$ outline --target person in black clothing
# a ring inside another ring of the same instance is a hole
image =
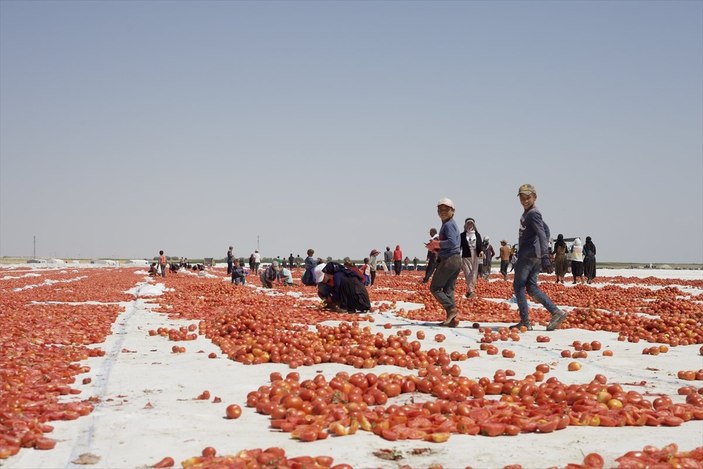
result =
[[[301,282],[305,285],[311,286],[315,286],[316,284],[314,272],[315,268],[318,264],[316,260],[312,257],[314,253],[314,249],[307,249],[307,256],[304,262],[304,266],[305,270],[301,278]]]
[[[593,278],[595,278],[596,274],[596,248],[590,236],[586,236],[586,242],[583,249],[584,258],[583,262],[584,270],[584,274],[587,280],[588,284],[592,283]]]
[[[326,264],[322,271],[325,275],[322,282],[327,288],[317,289],[321,298],[326,301],[329,306],[334,308],[341,312],[355,312],[359,311],[364,312],[369,310],[371,306],[367,290],[363,283],[364,279],[357,269],[353,269],[343,265],[333,262]]]
[[[466,218],[464,226],[464,231],[460,234],[460,238],[462,262],[462,269],[467,287],[466,298],[471,298],[474,294],[475,285],[478,274],[478,267],[483,257],[483,240],[475,225],[475,220],[472,218]]]
[[[233,246],[229,246],[227,253],[226,262],[227,260],[227,273],[228,275],[232,273],[233,264],[234,256],[233,250]]]
[[[437,264],[437,253],[433,251],[428,250],[426,260],[427,264],[424,277],[421,283],[427,283],[433,274]],[[437,239],[437,231],[435,228],[431,228],[429,232],[430,236],[430,242],[435,239]]]
[[[568,251],[568,247],[564,241],[563,234],[559,234],[554,246],[554,258],[556,281],[555,283],[560,283],[564,284],[564,279],[569,265],[567,255]]]

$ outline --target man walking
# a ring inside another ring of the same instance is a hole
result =
[[[391,264],[393,261],[393,252],[391,251],[389,246],[387,246],[385,251],[384,254],[384,263],[386,266],[386,273],[389,274],[391,269]]]
[[[500,272],[506,282],[507,281],[508,275],[508,266],[510,262],[511,251],[511,247],[507,244],[507,240],[501,240],[501,247],[499,248],[500,268]]]
[[[544,268],[549,274],[553,267],[549,257],[549,230],[535,204],[537,196],[536,190],[532,184],[522,184],[519,189],[518,194],[520,202],[524,209],[520,222],[518,249],[518,258],[515,267],[513,286],[520,314],[520,322],[512,327],[519,328],[524,327],[528,330],[532,330],[530,319],[526,293],[540,303],[553,315],[547,327],[547,331],[551,331],[557,328],[567,317],[567,313],[560,310],[538,286],[537,282],[539,272]]]
[[[458,325],[456,318],[458,314],[454,296],[456,280],[461,269],[461,252],[460,239],[458,227],[453,219],[455,208],[453,202],[447,198],[441,198],[437,204],[437,211],[442,223],[439,233],[438,239],[434,239],[427,244],[427,249],[437,253],[438,259],[438,264],[431,281],[430,291],[446,311],[446,319],[439,325],[453,327]]]

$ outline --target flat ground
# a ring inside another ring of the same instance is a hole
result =
[[[310,308],[316,304],[314,289],[263,291],[252,286],[236,287],[228,283],[221,268],[213,269],[207,277],[180,272],[179,277],[149,278],[138,269],[113,269],[131,278],[133,299],[119,302],[120,313],[105,341],[95,345],[105,351],[105,356],[82,361],[91,368],[71,385],[82,393],[63,397],[63,401],[94,398],[95,411],[76,420],[51,422],[55,429],[46,435],[59,441],[49,452],[23,448],[17,455],[0,461],[2,469],[76,467],[87,462],[95,468],[142,468],[170,455],[178,463],[199,454],[206,445],[216,448],[219,454],[235,454],[243,449],[283,447],[288,455],[330,455],[335,461],[360,468],[371,467],[396,468],[403,464],[419,468],[440,465],[446,468],[470,467],[491,469],[519,463],[525,468],[565,467],[568,463],[581,463],[585,454],[599,452],[610,468],[619,455],[651,445],[677,444],[682,451],[703,445],[703,420],[689,421],[679,426],[633,426],[606,428],[601,426],[570,426],[552,433],[531,433],[494,437],[452,434],[448,441],[439,444],[420,440],[390,441],[367,431],[305,443],[291,438],[291,434],[271,428],[269,417],[246,405],[248,393],[270,383],[269,375],[276,371],[284,375],[294,370],[282,363],[246,365],[228,358],[212,341],[200,333],[194,341],[174,342],[148,332],[162,328],[175,329],[197,323],[198,309],[207,310],[210,299],[205,296],[187,314],[194,319],[178,319],[179,304],[169,304],[168,288],[190,292],[199,285],[214,285],[226,292],[247,288],[245,297],[266,295],[272,314],[283,313],[294,299],[294,308]],[[517,379],[532,374],[540,363],[550,366],[545,378],[553,377],[566,384],[587,384],[598,374],[652,400],[664,393],[682,404],[686,398],[676,393],[684,384],[702,388],[703,381],[686,382],[677,377],[677,371],[702,369],[701,344],[672,346],[660,355],[643,355],[642,349],[659,344],[618,340],[618,333],[572,327],[546,333],[543,325],[519,335],[520,340],[495,341],[500,353],[456,361],[462,375],[477,381],[483,376],[492,379],[497,370],[513,370]],[[398,279],[380,274],[376,285],[368,289],[376,307],[397,298],[391,310],[358,316],[359,326],[388,337],[409,329],[412,340],[423,331],[422,350],[443,349],[463,353],[480,347],[484,331],[473,327],[474,321],[497,332],[517,319],[516,307],[509,297],[509,284],[497,278],[479,284],[479,295],[490,301],[461,300],[462,321],[456,329],[441,328],[420,313],[407,313],[423,305],[407,300],[409,291],[425,292],[416,273],[406,272]],[[599,271],[599,275],[610,280],[587,287],[560,286],[565,310],[577,305],[584,294],[618,286],[624,292],[645,292],[677,287],[676,295],[698,305],[703,295],[703,280],[701,271]],[[0,285],[20,282],[25,299],[35,295],[38,302],[52,301],[51,289],[62,286],[55,299],[66,302],[79,288],[71,286],[88,282],[96,269],[72,268],[27,270],[27,266],[0,270]],[[328,382],[339,371],[417,375],[418,371],[385,364],[361,370],[337,362],[296,367],[301,381],[322,374]],[[613,356],[591,351],[586,359],[561,358],[561,350],[575,351],[573,342],[599,341]],[[429,395],[417,393],[403,393],[387,402],[400,405],[435,399]],[[495,313],[482,311],[491,302],[515,314],[512,318],[494,314],[503,321],[489,322],[483,319]],[[241,404],[243,415],[237,420],[224,419],[227,404]],[[663,286],[634,277],[668,277]],[[568,371],[569,362],[581,362],[580,371]],[[390,460],[378,457],[386,449],[398,459]],[[186,353],[172,353],[173,344],[185,346]],[[212,394],[209,400],[196,399],[205,389]],[[333,317],[322,323],[331,326],[341,323]],[[82,294],[74,300],[82,304],[91,300]],[[514,358],[502,357],[502,350],[514,351]],[[61,283],[46,282],[58,273]],[[14,294],[3,289],[4,302]],[[436,333],[447,337],[440,343],[435,340]],[[158,305],[170,314],[152,311]],[[80,384],[84,377],[91,377],[91,383]],[[538,341],[539,336],[548,336],[549,342]],[[540,318],[538,305],[531,305]],[[460,276],[458,294],[463,293]],[[97,293],[94,300],[105,301]]]

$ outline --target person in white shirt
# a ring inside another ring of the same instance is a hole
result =
[[[255,250],[254,255],[254,272],[258,273],[258,270],[261,263],[261,256],[258,250]]]
[[[574,241],[571,250],[571,267],[573,278],[573,284],[580,283],[584,283],[583,272],[584,272],[583,261],[583,249],[581,240],[577,237]]]

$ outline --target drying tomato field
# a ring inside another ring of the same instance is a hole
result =
[[[507,328],[518,319],[511,283],[496,277],[478,283],[477,296],[465,300],[463,278],[457,284],[460,327],[438,327],[445,315],[415,271],[396,276],[379,274],[369,292],[374,308],[367,314],[342,314],[321,309],[314,287],[297,286],[268,290],[229,284],[221,267],[204,277],[185,272],[154,279],[134,268],[0,269],[0,467],[131,467],[242,468],[267,467],[316,468],[380,467],[567,468],[703,468],[703,278],[610,276],[603,270],[593,285],[559,285],[548,275],[542,276],[542,289],[570,315],[558,331],[546,332],[548,312],[531,303],[534,332]]]

